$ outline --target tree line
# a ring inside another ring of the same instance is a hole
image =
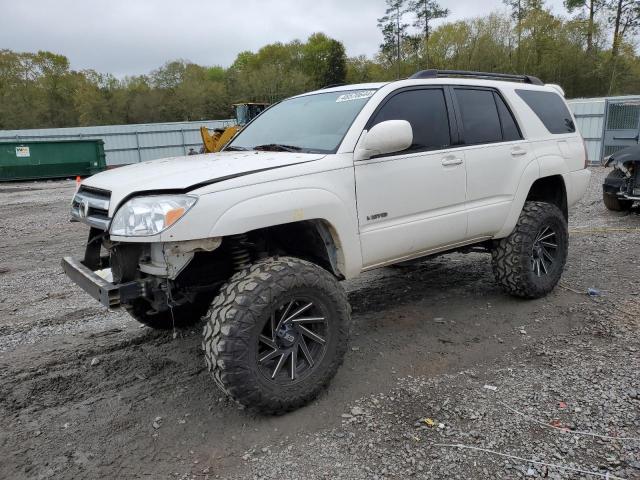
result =
[[[119,78],[91,70],[72,71],[67,57],[50,52],[24,53],[0,49],[0,129],[14,129],[218,119],[232,117],[231,103],[248,101],[273,102],[298,93],[334,84],[385,81],[406,77],[421,69],[431,68],[531,74],[540,77],[544,82],[561,84],[569,97],[640,94],[640,62],[635,43],[640,25],[640,0],[565,0],[565,12],[556,15],[542,0],[504,0],[506,11],[466,20],[446,21],[451,12],[435,0],[386,0],[387,8],[377,22],[383,39],[377,55],[372,58],[363,56],[347,57],[343,43],[322,33],[314,33],[305,41],[269,44],[254,52],[240,52],[230,67],[203,66],[184,60],[171,61],[148,74]]]
[[[555,15],[543,0],[502,0],[508,10],[506,14],[495,13],[469,20],[442,23],[433,29],[433,21],[447,18],[451,12],[434,0],[386,0],[387,11],[377,22],[384,38],[377,60],[387,72],[395,70],[398,79],[420,68],[454,69],[527,74],[538,76],[545,82],[562,84],[569,97],[598,96],[632,93],[640,93],[640,62],[635,46],[640,25],[640,0],[564,0],[565,14]]]

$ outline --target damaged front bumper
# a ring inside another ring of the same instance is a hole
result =
[[[122,304],[127,303],[134,299],[144,296],[145,290],[145,284],[141,281],[135,281],[118,284],[111,283],[100,276],[82,263],[82,261],[72,257],[64,257],[62,260],[62,267],[67,276],[76,284],[91,296],[108,308],[113,309],[120,307]]]

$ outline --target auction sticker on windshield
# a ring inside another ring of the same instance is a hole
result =
[[[360,90],[362,91],[353,92],[341,95],[336,99],[336,103],[351,101],[369,98],[375,94],[376,90]]]

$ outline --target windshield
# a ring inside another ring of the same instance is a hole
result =
[[[376,90],[368,89],[322,93],[288,99],[265,111],[237,135],[225,150],[255,150],[298,151],[308,153],[335,153],[338,147],[355,118]]]

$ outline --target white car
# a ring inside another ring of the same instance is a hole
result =
[[[427,70],[401,81],[329,88],[293,97],[274,105],[248,124],[220,153],[164,159],[106,171],[83,181],[72,202],[72,218],[91,226],[84,259],[65,258],[62,265],[70,278],[109,308],[123,307],[136,319],[152,328],[178,328],[205,320],[203,346],[207,365],[224,391],[241,404],[263,413],[280,413],[308,403],[332,379],[346,352],[350,326],[350,307],[340,281],[380,267],[473,245],[491,251],[496,281],[507,293],[533,299],[549,293],[557,284],[567,258],[567,209],[581,198],[589,181],[584,145],[559,86],[546,86],[535,77],[452,71]]]

